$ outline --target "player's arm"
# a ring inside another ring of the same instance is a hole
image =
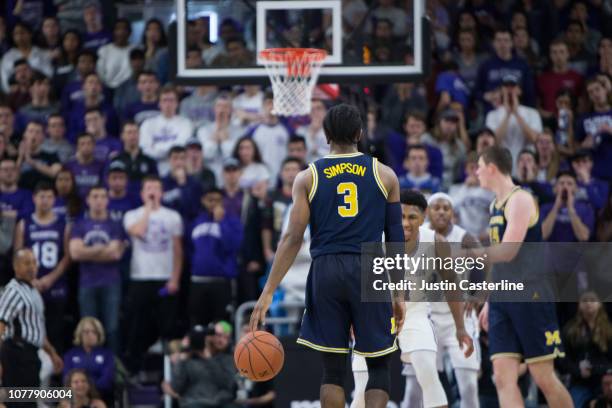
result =
[[[473,341],[465,329],[464,320],[464,303],[461,292],[459,289],[445,291],[446,299],[454,321],[456,329],[456,336],[460,345],[465,346],[464,353],[466,357],[470,356],[474,350]],[[435,233],[435,247],[436,257],[443,259],[452,257],[452,253],[450,245],[442,235]],[[443,267],[438,271],[443,279],[452,282],[456,282],[457,275],[452,269]]]
[[[518,253],[527,233],[530,221],[537,214],[537,210],[535,202],[532,196],[528,193],[524,191],[519,191],[511,196],[506,205],[505,213],[507,224],[502,240],[506,245],[493,245],[486,250],[488,261],[492,263],[509,262],[513,260]]]
[[[256,330],[260,323],[265,325],[265,315],[272,301],[273,294],[288,271],[296,257],[303,243],[304,233],[308,224],[310,216],[310,208],[308,198],[308,192],[312,184],[312,172],[308,169],[300,172],[296,178],[293,188],[293,204],[289,217],[289,221],[287,230],[281,238],[279,242],[270,273],[261,295],[251,315],[250,323],[250,327],[252,331]]]
[[[390,167],[377,162],[378,170],[379,175],[387,193],[387,200],[385,218],[385,241],[391,243],[405,242],[402,223],[402,216],[400,200],[400,191],[399,182],[395,173]],[[405,295],[403,290],[395,290],[392,295],[392,300],[393,312],[396,328],[396,333],[400,332],[404,322],[406,309],[405,302]],[[392,270],[390,273],[392,282],[400,282],[404,277],[404,270]],[[397,252],[397,244],[387,247],[387,256],[392,258],[396,255],[392,252]],[[405,245],[401,245],[402,250]]]

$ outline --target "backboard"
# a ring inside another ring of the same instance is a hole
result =
[[[424,15],[425,9],[424,0],[180,0],[176,0],[176,22],[171,26],[170,37],[172,70],[178,84],[213,84],[220,85],[258,83],[263,84],[269,83],[267,74],[258,55],[262,49],[275,47],[304,47],[325,49],[328,53],[318,83],[361,83],[407,81],[421,79],[429,71],[429,24]]]

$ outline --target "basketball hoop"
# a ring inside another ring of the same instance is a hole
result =
[[[327,54],[325,50],[309,48],[272,48],[263,50],[258,54],[265,66],[271,81],[274,98],[272,113],[282,116],[310,115],[312,92]]]

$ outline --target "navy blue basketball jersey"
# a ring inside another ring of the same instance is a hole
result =
[[[64,256],[64,240],[65,222],[62,217],[56,216],[53,222],[45,225],[37,222],[34,214],[24,220],[24,246],[31,248],[35,255],[38,265],[38,278],[46,275],[55,269],[57,265]]]
[[[490,238],[492,243],[501,243],[507,224],[507,220],[505,212],[506,205],[511,196],[517,192],[523,190],[517,185],[504,200],[498,203],[494,200],[490,208],[490,220],[489,224],[490,230]],[[536,202],[536,214],[530,221],[526,236],[525,237],[524,242],[538,242],[542,241],[541,222],[538,207]]]
[[[310,252],[313,258],[323,254],[360,253],[362,242],[381,242],[384,228],[387,192],[378,173],[377,159],[360,153],[329,155],[309,165],[313,178],[312,186],[309,193],[311,240]]]

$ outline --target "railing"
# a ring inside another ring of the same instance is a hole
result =
[[[250,301],[242,304],[236,309],[235,318],[235,337],[236,343],[240,340],[241,332],[241,328],[250,316],[251,315],[245,317],[246,313],[252,311],[256,305],[256,301]],[[301,321],[301,315],[293,316],[279,317],[267,316],[266,319],[266,325],[271,325],[276,327],[282,324],[295,324]],[[303,302],[295,301],[282,301],[274,304],[275,307],[285,309],[283,310],[294,309],[302,309],[306,306]]]

